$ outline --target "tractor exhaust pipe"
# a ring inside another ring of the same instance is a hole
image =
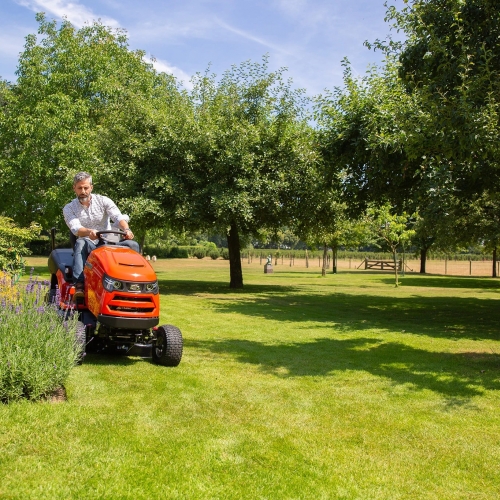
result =
[[[54,227],[52,227],[50,231],[51,241],[51,250],[55,250],[55,240],[56,228]]]

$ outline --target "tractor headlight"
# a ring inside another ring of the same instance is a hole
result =
[[[158,283],[157,281],[153,283],[147,283],[145,286],[145,291],[150,293],[154,293],[154,294],[158,293]]]
[[[111,277],[105,275],[102,281],[104,289],[110,292],[117,291],[137,293],[151,293],[156,294],[159,292],[158,281],[146,283],[142,282],[128,282],[115,279]]]
[[[124,284],[121,280],[116,280],[107,276],[104,276],[103,281],[103,286],[106,290],[110,292],[118,290],[123,290],[124,288]]]

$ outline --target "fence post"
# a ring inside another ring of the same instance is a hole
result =
[[[447,261],[448,261],[447,257],[445,257],[445,275],[447,275]]]
[[[472,275],[472,259],[469,259],[469,275]]]

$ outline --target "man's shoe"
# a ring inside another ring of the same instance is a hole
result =
[[[83,300],[84,298],[84,283],[78,281],[75,285],[75,292],[73,296],[73,302],[77,303],[80,299]]]

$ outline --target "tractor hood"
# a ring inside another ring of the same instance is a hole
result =
[[[152,282],[156,280],[156,275],[150,264],[138,253],[126,247],[114,247],[109,245],[96,248],[91,254],[86,264],[92,266],[99,266],[105,274],[113,278],[128,281]]]

